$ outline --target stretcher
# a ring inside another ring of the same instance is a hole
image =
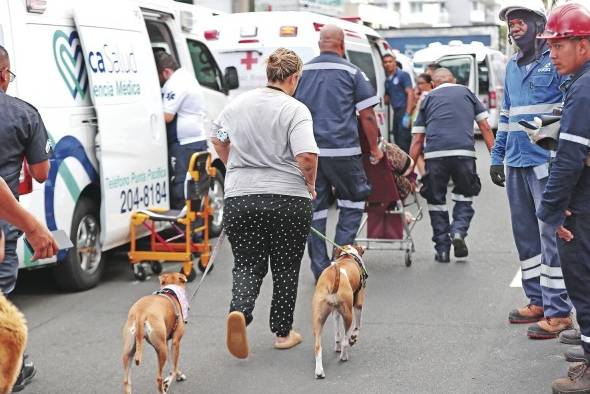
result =
[[[211,166],[211,158],[209,152],[197,152],[192,155],[189,165],[185,187],[186,202],[183,210],[168,210],[156,208],[134,211],[131,216],[130,233],[131,240],[128,254],[129,260],[133,267],[135,277],[140,280],[145,280],[146,276],[145,265],[149,263],[154,274],[159,274],[162,270],[162,262],[183,262],[180,272],[185,274],[190,282],[195,279],[196,273],[193,266],[193,259],[198,258],[198,269],[204,271],[208,266],[211,247],[209,240],[209,223],[212,210],[208,195],[211,181],[215,176],[217,170]],[[147,250],[141,250],[140,244],[136,238],[139,232],[137,227],[145,229],[149,234],[149,244]]]
[[[395,181],[394,172],[394,164],[385,154],[383,159],[375,165],[370,163],[370,157],[369,153],[363,153],[363,162],[366,174],[371,185],[371,193],[367,200],[364,214],[354,242],[368,249],[381,250],[395,250],[404,251],[404,262],[408,268],[412,263],[412,253],[416,251],[412,233],[416,223],[422,219],[423,211],[415,191],[411,190],[406,198],[402,199]],[[363,146],[363,152],[367,152],[366,143],[361,137],[361,146]]]

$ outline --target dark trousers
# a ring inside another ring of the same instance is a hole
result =
[[[248,324],[253,320],[253,311],[263,279],[267,273],[270,259],[270,267],[273,279],[273,292],[270,316],[270,330],[278,336],[287,336],[292,328],[294,310],[297,295],[299,271],[312,216],[312,206],[309,198],[280,195],[263,194],[225,198],[223,223],[229,239],[234,257],[232,297],[230,311],[239,311],[243,313]]]
[[[571,301],[575,309],[582,337],[582,346],[588,362],[590,362],[590,251],[590,214],[578,214],[566,218],[564,225],[567,229],[573,233],[574,237],[571,241],[567,242],[558,238],[557,245],[565,285]]]
[[[170,209],[182,209],[185,205],[185,196],[184,189],[185,181],[191,157],[195,152],[207,151],[207,141],[200,141],[183,145],[177,142],[169,145],[169,151],[170,165],[169,169],[170,177]]]
[[[326,234],[326,229],[328,210],[333,201],[333,195],[335,191],[339,210],[339,215],[334,242],[340,245],[352,244],[359,228],[364,210],[365,200],[370,192],[370,187],[363,167],[361,155],[344,157],[319,157],[318,168],[316,182],[316,190],[317,196],[313,203],[313,217],[312,226],[322,234]],[[314,234],[309,235],[308,251],[311,262],[311,269],[316,280],[324,269],[330,265],[330,258],[328,254],[325,241]]]
[[[404,152],[409,153],[411,142],[411,131],[409,128],[403,127],[402,123],[403,117],[405,113],[405,108],[393,108],[394,113],[393,118],[392,133],[391,131],[390,141],[398,145]]]
[[[435,158],[426,160],[426,175],[422,178],[423,186],[420,192],[427,201],[431,224],[433,229],[433,235],[432,240],[435,244],[435,248],[438,252],[449,251],[451,244],[450,234],[457,234],[466,237],[474,212],[472,205],[473,196],[478,195],[481,187],[476,171],[475,159],[470,157],[462,157],[454,156],[450,157]],[[449,214],[446,202],[447,189],[450,178],[455,185],[452,191],[452,199],[455,203],[452,211],[453,221],[449,223]]]
[[[19,261],[16,251],[18,238],[22,235],[22,232],[14,226],[4,221],[0,221],[0,228],[3,229],[5,237],[5,256],[4,261],[0,262],[0,291],[5,294],[11,293],[14,289],[17,281]]]

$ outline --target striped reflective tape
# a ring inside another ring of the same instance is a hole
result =
[[[360,147],[352,147],[348,148],[320,148],[320,156],[331,157],[338,157],[358,155],[362,153]]]
[[[544,104],[539,104],[520,106],[514,106],[509,109],[509,116],[530,115],[537,115],[541,114],[552,113],[553,109],[559,107],[560,103],[542,103]]]
[[[445,205],[440,205],[428,204],[428,210],[431,211],[446,212],[448,211],[448,207]]]
[[[586,138],[572,134],[568,133],[560,133],[560,137],[558,138],[569,141],[588,146],[590,146],[590,140]]]
[[[354,75],[359,71],[355,68],[344,64],[328,62],[319,62],[317,63],[313,63],[304,65],[303,71],[312,70],[341,70],[346,71]]]
[[[328,210],[326,209],[324,210],[322,210],[314,212],[312,216],[312,220],[317,220],[326,219],[328,216]]]
[[[445,150],[443,151],[438,151],[428,152],[424,153],[424,158],[427,159],[444,157],[455,156],[459,156],[476,157],[476,155],[475,151],[469,150]]]
[[[365,203],[366,202],[362,201],[357,202],[349,200],[342,200],[338,199],[337,201],[337,205],[342,208],[359,209],[363,210],[365,207]]]

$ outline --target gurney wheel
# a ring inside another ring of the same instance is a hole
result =
[[[406,251],[405,254],[405,263],[406,267],[410,267],[412,264],[412,258],[411,253],[410,251]]]
[[[206,269],[206,267],[202,262],[200,258],[197,265],[200,272],[204,272]],[[214,268],[214,265],[212,265],[209,270],[210,273]],[[213,263],[208,263],[211,264]]]
[[[163,270],[162,264],[158,261],[152,261],[150,264],[150,266],[152,271],[155,275],[159,275]]]
[[[145,281],[147,277],[147,274],[145,268],[142,263],[137,263],[136,265],[135,263],[133,267],[134,271],[134,275],[137,280],[141,281]]]
[[[187,274],[187,281],[190,282],[194,281],[194,280],[196,277],[196,273],[195,269],[191,267],[191,271],[190,272],[188,276]],[[182,267],[181,267],[179,272],[186,275]]]

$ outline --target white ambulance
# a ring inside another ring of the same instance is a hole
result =
[[[344,30],[346,55],[347,59],[358,67],[367,75],[380,98],[384,96],[385,75],[381,59],[384,54],[392,52],[389,44],[374,30],[361,24],[308,12],[251,12],[219,15],[206,19],[200,27],[201,33],[223,67],[234,66],[238,69],[240,87],[233,94],[263,86],[266,82],[265,59],[277,48],[284,47],[294,50],[302,59],[304,63],[319,55],[319,32],[325,24],[336,24]],[[386,106],[382,100],[375,108],[382,135],[387,135]]]
[[[87,289],[97,284],[102,273],[104,252],[129,241],[129,217],[133,210],[156,206],[167,208],[169,204],[166,128],[164,123],[160,89],[153,52],[163,49],[174,55],[182,66],[192,70],[191,54],[175,19],[178,13],[175,2],[166,0],[100,0],[0,0],[0,44],[8,50],[16,79],[9,87],[8,94],[22,98],[38,108],[51,138],[55,143],[49,178],[44,184],[36,184],[24,170],[20,187],[31,191],[21,197],[21,202],[51,229],[65,229],[69,234],[76,248],[59,254],[54,269],[57,282],[66,289],[77,290]],[[56,259],[34,262],[21,241],[18,248],[22,267],[32,268],[56,262]],[[231,84],[224,79],[221,83],[226,93]]]
[[[492,129],[496,130],[498,126],[500,106],[503,95],[505,70],[507,60],[505,55],[499,51],[487,47],[481,42],[473,42],[466,44],[459,40],[452,40],[446,45],[439,42],[431,43],[428,47],[414,52],[413,61],[416,72],[422,72],[428,64],[435,63],[450,70],[454,75],[458,83],[469,87],[480,99],[489,112],[490,116],[488,120]]]

